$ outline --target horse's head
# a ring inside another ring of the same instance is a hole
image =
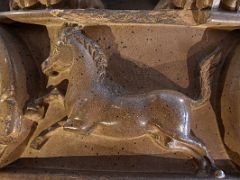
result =
[[[104,77],[106,70],[107,63],[107,59],[104,53],[97,43],[90,39],[84,35],[79,27],[65,27],[62,31],[59,37],[59,41],[56,44],[55,48],[53,48],[49,57],[42,65],[42,69],[45,74],[49,77],[48,85],[56,86],[66,79],[69,80],[69,84],[73,83],[76,88],[83,88],[83,84],[86,89],[96,83],[100,82]]]
[[[48,86],[55,86],[61,83],[63,80],[68,79],[69,74],[73,61],[73,55],[71,46],[70,46],[66,44],[62,41],[59,41],[55,47],[51,52],[50,56],[42,63],[42,70],[44,74],[48,76],[49,80],[48,81]]]

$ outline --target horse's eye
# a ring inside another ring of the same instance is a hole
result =
[[[54,77],[59,75],[59,72],[55,71],[52,71],[50,74],[50,76]]]

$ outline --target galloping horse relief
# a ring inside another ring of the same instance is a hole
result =
[[[216,168],[214,161],[210,156],[204,144],[192,134],[190,126],[192,119],[192,112],[200,108],[209,101],[211,94],[211,85],[213,74],[221,62],[222,57],[221,48],[217,48],[201,62],[200,66],[201,84],[201,96],[198,100],[194,100],[181,93],[171,90],[157,90],[146,94],[130,95],[124,95],[123,88],[113,82],[107,77],[106,70],[108,63],[107,59],[103,51],[98,44],[84,35],[79,27],[66,27],[62,31],[55,50],[51,52],[50,56],[42,65],[43,72],[49,77],[49,85],[57,87],[63,80],[68,80],[68,86],[65,98],[65,107],[67,116],[67,120],[64,125],[64,129],[85,135],[93,135],[103,136],[107,138],[128,139],[138,138],[145,135],[152,137],[157,144],[169,152],[182,152],[195,158],[199,164],[200,172],[214,172],[219,178],[224,176],[224,172]]]
[[[33,8],[36,6],[42,5],[48,7],[48,8],[52,6],[58,5],[58,8],[69,7],[67,8],[76,9],[78,8],[83,9],[92,8],[99,9],[103,9],[104,7],[104,5],[101,0],[9,0],[9,6],[11,10],[21,9],[28,8]]]

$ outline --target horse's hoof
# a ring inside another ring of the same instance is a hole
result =
[[[36,138],[35,138],[31,144],[30,147],[36,150],[40,150],[41,147],[47,142],[47,138],[45,138],[41,136],[40,136]]]
[[[226,177],[226,176],[223,170],[216,170],[214,173],[214,177],[218,179],[222,179]]]
[[[39,120],[40,120],[44,117],[45,111],[44,112],[44,107],[42,107],[37,105],[35,106],[28,106],[25,111],[24,117],[31,120],[35,122],[39,122]]]

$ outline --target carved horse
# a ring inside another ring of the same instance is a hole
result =
[[[239,0],[160,0],[156,6],[155,5],[155,10],[165,9],[170,8],[178,8],[183,9],[183,8],[187,9],[191,9],[194,7],[198,8],[198,9],[217,8],[223,7],[225,9],[235,11],[239,9]]]
[[[47,7],[48,7],[61,4],[60,5],[60,7],[66,7],[74,9],[79,8],[83,9],[90,8],[103,9],[104,7],[104,5],[101,0],[10,0],[9,2],[9,6],[12,10],[21,8],[21,9],[35,6],[36,5],[41,4]]]
[[[195,158],[198,162],[201,170],[211,170],[218,171],[212,158],[211,158],[205,145],[191,133],[190,125],[192,120],[192,111],[200,108],[209,101],[211,94],[211,83],[213,74],[220,63],[222,58],[221,48],[217,48],[201,62],[200,66],[201,84],[201,96],[198,100],[194,100],[181,93],[171,90],[157,90],[149,93],[134,95],[125,95],[121,87],[113,82],[106,75],[107,59],[104,53],[97,43],[85,36],[78,27],[64,28],[55,49],[51,53],[48,59],[42,65],[43,72],[49,77],[49,85],[53,86],[57,86],[64,80],[68,80],[68,85],[65,97],[65,106],[68,119],[64,125],[64,129],[85,135],[92,134],[109,138],[128,139],[132,139],[147,135],[151,136],[159,146],[170,152],[183,152]]]

